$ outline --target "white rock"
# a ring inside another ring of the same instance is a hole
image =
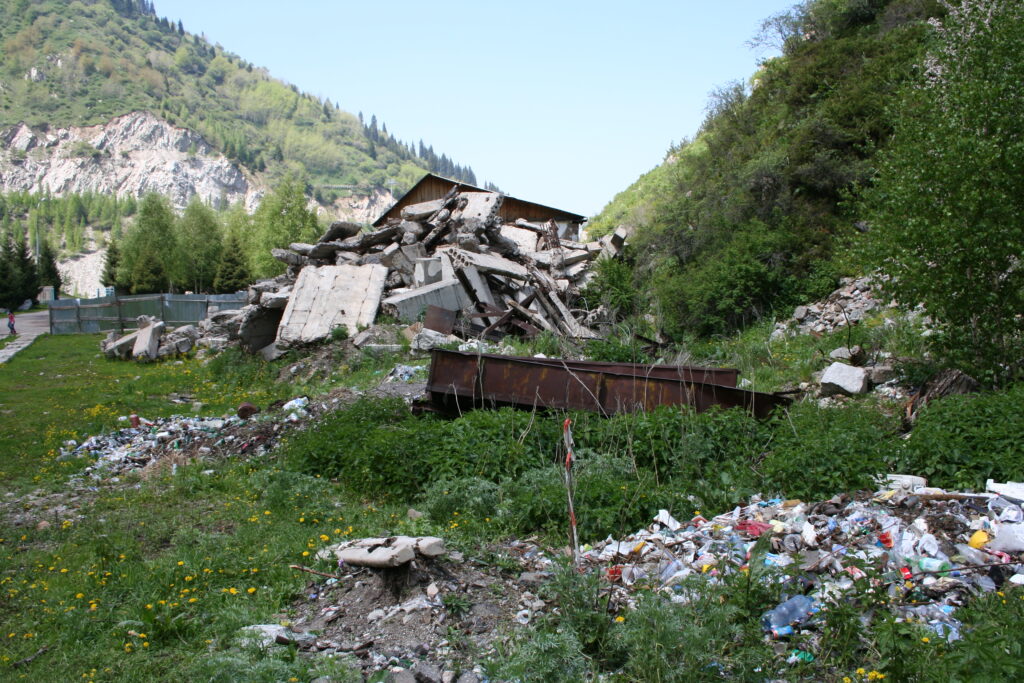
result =
[[[826,369],[821,379],[821,395],[826,396],[831,396],[839,394],[854,395],[866,393],[869,385],[868,374],[865,369],[852,366],[839,362],[835,362]]]

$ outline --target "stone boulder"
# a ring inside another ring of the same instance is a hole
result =
[[[821,379],[821,395],[826,397],[841,394],[851,396],[866,393],[869,388],[869,374],[864,368],[856,367],[839,362],[834,362],[826,369]]]

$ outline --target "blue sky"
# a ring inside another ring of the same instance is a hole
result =
[[[308,92],[331,99],[348,112],[377,116],[398,139],[424,142],[475,171],[479,182],[492,181],[510,195],[591,216],[639,176],[660,163],[671,144],[694,135],[702,121],[709,92],[733,80],[747,80],[768,54],[745,46],[765,18],[793,6],[792,0],[763,0],[591,2],[562,1],[478,2],[381,2],[249,0],[243,3],[202,0],[155,0],[157,14],[182,21],[187,31],[199,34]]]

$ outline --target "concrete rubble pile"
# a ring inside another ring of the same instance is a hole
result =
[[[955,493],[927,487],[924,478],[890,474],[881,490],[870,496],[838,496],[815,504],[791,499],[755,500],[709,520],[699,515],[683,522],[661,509],[651,526],[618,540],[611,538],[582,548],[580,563],[591,571],[602,571],[610,583],[614,603],[626,608],[635,607],[634,590],[654,587],[676,603],[700,599],[689,576],[713,581],[725,574],[750,570],[754,562],[790,575],[791,590],[785,592],[794,597],[764,615],[764,628],[772,637],[783,638],[797,631],[819,635],[821,619],[814,615],[840,603],[864,604],[866,615],[880,596],[902,618],[926,623],[939,636],[952,641],[960,638],[960,623],[953,614],[974,595],[999,590],[1004,584],[1024,586],[1024,484],[988,482],[987,493]],[[550,569],[551,561],[535,551],[530,562],[537,571]],[[762,552],[753,553],[757,540],[768,536]]]
[[[192,325],[186,325],[171,329],[167,328],[164,322],[152,316],[142,315],[137,318],[137,330],[121,335],[111,330],[101,344],[101,349],[108,358],[133,359],[143,361],[149,361],[190,352],[202,336],[200,330]]]
[[[237,341],[247,350],[271,359],[280,356],[288,347],[321,340],[341,326],[353,335],[361,328],[372,325],[380,308],[405,322],[417,321],[431,305],[451,315],[450,321],[459,313],[472,324],[472,332],[491,334],[512,333],[533,335],[543,331],[574,338],[592,338],[598,335],[588,326],[587,312],[573,308],[581,288],[589,280],[591,263],[600,256],[615,257],[622,252],[628,232],[623,228],[598,241],[583,243],[559,238],[554,221],[543,225],[521,219],[506,224],[497,216],[503,196],[496,192],[452,192],[444,198],[404,207],[399,218],[374,231],[364,232],[358,224],[335,221],[316,244],[292,243],[289,249],[273,249],[273,256],[288,266],[285,274],[250,286],[248,305],[237,311],[223,311],[202,322],[200,345],[218,349]],[[423,338],[448,339],[449,329],[423,331]]]

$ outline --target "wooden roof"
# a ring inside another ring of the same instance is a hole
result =
[[[392,218],[399,219],[402,208],[409,205],[442,198],[455,186],[461,191],[484,192],[488,190],[430,173],[421,179],[390,208],[372,224],[379,227]],[[513,222],[517,219],[522,218],[531,222],[553,220],[581,224],[586,220],[584,216],[505,195],[498,214],[505,222]]]

